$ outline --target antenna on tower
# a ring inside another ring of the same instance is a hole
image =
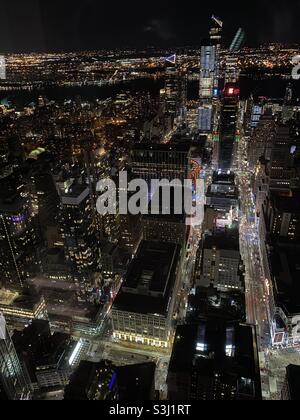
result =
[[[223,21],[222,21],[217,17],[213,15],[212,16],[212,20],[216,23],[222,28],[223,26]]]

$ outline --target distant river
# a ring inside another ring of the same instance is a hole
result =
[[[135,92],[148,91],[154,95],[158,95],[160,89],[163,88],[163,80],[140,79],[135,81],[123,82],[116,85],[98,87],[94,86],[72,87],[48,87],[41,90],[0,92],[0,101],[7,100],[22,107],[31,102],[36,102],[38,98],[41,94],[45,96],[50,100],[54,100],[59,102],[70,99],[74,99],[79,96],[84,100],[93,101],[97,99],[102,100],[113,97],[119,93],[125,91]],[[284,96],[286,87],[289,81],[276,76],[263,79],[259,79],[249,76],[241,76],[240,82],[241,90],[241,95],[243,99],[248,98],[252,92],[255,97],[264,96],[271,98],[283,98]],[[189,83],[188,90],[188,98],[196,100],[198,96],[199,89],[198,82],[194,81]],[[296,96],[300,98],[300,81],[292,81],[293,89]]]
[[[114,85],[100,87],[96,86],[70,87],[47,87],[40,90],[35,89],[31,91],[21,91],[17,90],[8,92],[0,91],[0,101],[7,100],[15,104],[22,106],[32,102],[36,102],[40,95],[46,96],[50,100],[54,100],[60,102],[67,100],[74,99],[79,96],[84,100],[88,101],[103,100],[115,96],[119,93],[126,91],[135,92],[149,91],[158,95],[160,90],[163,86],[163,81],[157,81],[150,79],[139,79],[135,81],[124,82]]]

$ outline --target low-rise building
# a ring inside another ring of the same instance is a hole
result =
[[[0,289],[0,311],[5,317],[9,328],[14,329],[23,329],[28,322],[34,319],[47,319],[47,312],[45,300],[42,296],[26,294],[22,293],[14,292],[4,289]]]
[[[181,252],[181,248],[175,244],[155,242],[142,241],[135,257],[129,267],[125,277],[123,286],[113,305],[112,314],[114,334],[115,339],[151,346],[168,348],[171,332],[171,323],[173,315],[173,309],[177,286],[177,278],[179,271]]]
[[[200,283],[198,286],[208,287],[213,286],[219,290],[244,290],[243,269],[239,246],[239,240],[238,236],[227,233],[219,233],[212,236],[206,236],[204,241],[202,254]]]
[[[284,385],[282,391],[282,397],[281,399],[286,401],[290,400],[299,401],[300,399],[300,366],[293,365],[289,365],[286,369],[286,376]]]
[[[208,188],[206,195],[206,203],[210,206],[219,211],[227,212],[234,208],[238,206],[239,200],[238,188],[235,184],[235,178],[233,174],[223,174],[215,173],[213,176],[213,182]]]

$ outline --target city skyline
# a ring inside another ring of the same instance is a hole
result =
[[[13,0],[0,18],[0,30],[4,31],[0,68],[0,400],[104,401],[99,412],[111,414],[197,415],[196,401],[215,400],[247,401],[300,399],[300,287],[299,282],[300,220],[300,45],[294,43],[298,5],[288,9],[276,0],[271,8],[267,1],[247,3],[246,8],[234,1],[211,10],[209,4],[201,5],[199,15],[190,4],[153,3],[146,10],[135,4],[101,4],[92,0],[80,3],[30,0],[17,7]]]

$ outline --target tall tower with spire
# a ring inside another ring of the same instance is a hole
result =
[[[198,128],[203,133],[211,133],[213,129],[213,102],[214,98],[218,97],[219,90],[220,68],[219,58],[222,34],[223,22],[214,16],[212,16],[212,25],[209,34],[209,39],[204,42],[201,48],[200,67],[199,94],[200,103],[199,110]]]

